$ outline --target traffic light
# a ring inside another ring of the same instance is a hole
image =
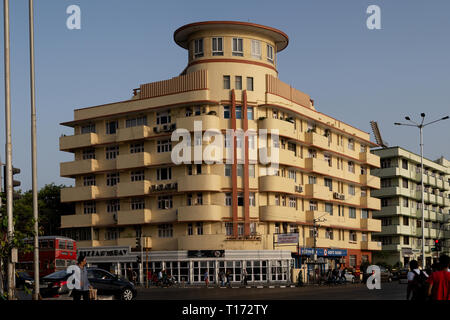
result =
[[[434,248],[435,250],[433,251],[441,251],[441,240],[439,239],[435,239],[434,242]]]
[[[13,188],[15,187],[19,187],[21,184],[21,182],[17,180],[14,180],[14,175],[22,173],[21,172],[21,170],[13,167],[12,169],[13,179]],[[6,192],[6,175],[7,177],[6,170],[6,165],[4,165],[3,168],[3,174],[4,188],[4,192]]]

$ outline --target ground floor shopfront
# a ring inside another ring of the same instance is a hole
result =
[[[95,248],[79,248],[79,253],[86,255],[88,266],[95,266],[119,275],[127,277],[130,268],[137,274],[137,283],[145,283],[147,275],[151,276],[163,270],[174,277],[178,282],[188,284],[199,284],[204,283],[204,275],[208,271],[209,283],[220,284],[219,274],[228,272],[232,283],[241,283],[244,268],[247,274],[247,281],[251,283],[287,283],[292,281],[291,277],[294,261],[290,251],[252,250],[212,250],[190,251],[150,251],[147,256],[147,252],[131,252],[129,247],[99,247]]]

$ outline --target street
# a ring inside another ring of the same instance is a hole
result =
[[[382,283],[381,290],[369,290],[364,284],[352,284],[332,286],[322,286],[318,287],[310,286],[301,287],[273,288],[212,288],[198,287],[200,288],[144,288],[138,289],[138,293],[137,300],[223,300],[323,300],[405,300],[406,294],[406,285],[395,282],[390,283]]]

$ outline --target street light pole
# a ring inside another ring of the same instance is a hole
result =
[[[34,229],[34,289],[33,300],[39,300],[39,244],[38,239],[39,235],[38,216],[38,202],[37,169],[37,159],[36,122],[35,75],[34,46],[34,9],[33,0],[29,0],[29,18],[30,64],[30,83],[31,105],[31,134],[32,168],[32,189],[33,207]]]
[[[411,120],[409,116],[404,117],[406,120],[411,122],[412,124],[399,123],[397,122],[393,125],[404,126],[410,126],[419,128],[420,134],[420,142],[421,164],[421,186],[422,210],[422,228],[421,226],[422,232],[422,268],[425,267],[425,239],[424,232],[425,228],[424,217],[424,183],[423,178],[424,180],[423,157],[423,128],[426,126],[440,121],[449,119],[449,116],[446,116],[440,119],[432,121],[428,123],[424,124],[425,118],[425,113],[421,113],[422,120],[420,124],[416,122]]]

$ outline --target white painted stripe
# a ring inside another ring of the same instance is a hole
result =
[[[263,286],[257,286],[257,288],[263,288]]]

